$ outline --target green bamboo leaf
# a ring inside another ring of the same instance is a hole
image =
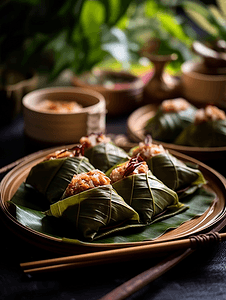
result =
[[[183,145],[195,147],[219,147],[226,146],[226,121],[224,120],[219,120],[217,121],[211,121],[207,122],[197,125],[192,124],[183,130],[179,136],[178,136],[174,142],[175,144],[179,145]]]
[[[64,243],[73,243],[77,245],[91,245],[97,243],[125,243],[142,241],[154,239],[161,235],[168,230],[178,227],[181,224],[205,212],[216,197],[216,195],[202,188],[198,190],[184,199],[184,207],[179,208],[172,206],[167,209],[166,213],[159,216],[153,220],[151,225],[141,226],[138,224],[132,224],[114,227],[115,229],[120,228],[110,235],[111,231],[107,231],[108,235],[102,232],[97,239],[91,242],[86,242],[76,239],[74,235],[74,230],[71,230],[71,226],[61,218],[56,218],[45,216],[44,212],[46,203],[43,205],[43,196],[31,188],[28,189],[27,185],[22,184],[13,197],[10,202],[13,208],[16,219],[22,224],[27,227],[50,236],[55,236],[61,238]]]
[[[167,113],[163,112],[161,108],[159,108],[155,115],[149,120],[148,121],[145,127],[145,130],[146,134],[150,134],[151,135],[153,139],[165,142],[173,142],[177,136],[181,133],[181,131],[193,122],[197,108],[195,108],[192,104],[188,109],[180,111],[181,112],[171,112]]]
[[[106,231],[106,227],[111,226],[116,226],[118,223],[130,220],[138,222],[139,218],[138,214],[128,205],[124,201],[113,189],[111,185],[107,185],[105,186],[97,187],[83,192],[57,202],[51,205],[49,210],[45,213],[49,216],[53,216],[57,218],[63,218],[72,225],[75,231],[75,235],[77,235],[83,239],[93,240],[99,233],[102,227]]]
[[[108,143],[101,143],[91,148],[86,149],[85,151],[85,155],[89,160],[92,165],[97,169],[102,170],[100,171],[105,172],[124,158],[127,158],[128,156],[126,152],[124,150],[110,142]]]
[[[164,211],[169,205],[174,205],[179,207],[183,205],[179,203],[177,193],[170,189],[159,180],[150,172],[146,174],[137,174],[126,177],[122,179],[117,182],[113,183],[114,188],[122,197],[125,201],[127,203],[137,211],[140,217],[141,222],[148,224],[152,221],[153,217]]]
[[[25,184],[29,184],[46,197],[50,203],[56,202],[60,199],[69,183],[71,182],[73,175],[87,172],[95,168],[91,165],[86,157],[66,157],[68,158],[63,158],[44,161],[34,166],[29,173]]]
[[[206,182],[203,175],[199,169],[189,167],[183,162],[167,152],[156,155],[146,161],[150,169],[155,176],[171,189],[177,191],[188,188],[192,185],[200,187],[198,186],[205,184]]]
[[[169,208],[169,214],[171,211],[171,217],[162,218],[158,218],[151,223],[151,224],[139,229],[132,228],[128,233],[128,231],[124,231],[114,236],[103,238],[96,242],[106,244],[107,243],[138,242],[156,239],[158,237],[162,235],[166,232],[175,228],[176,228],[183,223],[193,218],[201,215],[208,209],[210,205],[215,199],[216,195],[206,190],[201,188],[194,193],[184,199],[185,208],[190,207],[183,210],[183,206],[181,212],[174,207]],[[69,242],[73,242],[74,241],[66,240]]]

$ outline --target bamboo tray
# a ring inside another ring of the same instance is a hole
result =
[[[24,161],[22,162],[8,173],[4,177],[0,185],[0,191],[1,195],[0,202],[0,214],[7,227],[15,233],[15,234],[28,242],[52,252],[63,254],[75,254],[100,251],[148,244],[155,243],[166,242],[183,238],[208,230],[225,216],[226,212],[226,179],[216,171],[195,159],[175,151],[170,151],[173,155],[182,160],[197,164],[207,181],[207,189],[208,189],[216,194],[216,198],[204,214],[198,217],[184,223],[177,228],[166,233],[157,239],[149,241],[125,243],[103,244],[97,242],[94,244],[85,244],[80,245],[63,242],[60,238],[56,238],[39,232],[24,226],[20,223],[17,220],[9,210],[7,203],[12,197],[27,176],[31,168],[36,164],[43,160],[45,156],[56,150],[71,146],[57,147],[37,152],[24,158]]]
[[[150,118],[154,116],[159,106],[150,104],[141,107],[134,111],[129,117],[127,121],[127,129],[128,135],[131,141],[136,142],[144,141],[145,137],[145,133],[144,128],[146,123]],[[201,148],[202,147],[193,147],[178,145],[162,142],[155,140],[154,142],[157,144],[162,144],[164,148],[177,151],[193,157],[197,159],[202,161],[213,160],[217,159],[217,160],[225,158],[226,150],[226,146],[222,147],[213,147],[209,148],[205,147]]]

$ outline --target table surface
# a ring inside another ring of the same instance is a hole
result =
[[[67,300],[77,299],[94,300],[98,299],[133,277],[155,265],[160,260],[155,258],[143,260],[139,259],[135,261],[119,263],[109,264],[96,267],[89,267],[65,271],[32,276],[23,274],[19,264],[23,262],[49,258],[53,257],[53,254],[29,244],[12,233],[0,219],[1,232],[0,281],[0,299],[34,299],[62,299]],[[128,298],[129,299],[203,299],[226,299],[226,241],[220,244],[196,251],[172,269]],[[25,136],[23,130],[23,117],[20,115],[10,123],[0,128],[0,168],[24,156],[42,149],[42,145],[32,145]],[[122,134],[126,134],[126,120],[128,116],[124,116],[116,118],[111,118],[107,117],[107,133]],[[211,162],[211,166],[214,167],[225,176],[224,167],[221,162]],[[1,178],[6,174],[1,174]]]

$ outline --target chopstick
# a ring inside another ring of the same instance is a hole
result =
[[[168,256],[155,266],[141,273],[124,283],[117,287],[98,300],[123,300],[145,286],[153,281],[172,268],[188,256],[192,254],[196,248],[192,247],[187,249],[183,252],[177,251],[172,254]],[[226,225],[226,218],[225,213],[223,219],[215,225],[212,229],[208,234],[217,234],[219,242],[225,240],[226,234],[218,234]],[[206,235],[200,235],[195,237],[197,239],[205,239]]]
[[[20,265],[24,272],[32,274],[37,273],[56,271],[65,270],[73,268],[92,266],[100,264],[111,263],[115,262],[126,261],[134,259],[140,259],[148,256],[149,257],[156,255],[158,256],[163,253],[165,254],[172,251],[181,250],[191,248],[195,249],[203,242],[208,243],[217,239],[215,238],[217,237],[219,241],[226,240],[226,233],[217,234],[211,233],[207,233],[209,234],[195,236],[190,238],[173,241],[155,243],[146,245],[129,247],[125,248],[115,249],[96,252],[63,257],[37,261],[21,263]]]
[[[123,300],[130,296],[139,290],[165,273],[192,253],[196,250],[188,249],[182,252],[181,251],[177,251],[163,259],[161,262],[147,270],[141,273],[124,283],[107,294],[99,299],[100,300]]]

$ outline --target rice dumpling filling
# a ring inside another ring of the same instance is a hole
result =
[[[198,109],[195,115],[195,117],[194,124],[196,125],[207,122],[211,121],[224,120],[226,119],[226,115],[224,111],[215,106],[209,105],[208,105],[204,108]]]
[[[45,160],[49,160],[62,158],[71,157],[79,157],[84,156],[84,146],[82,145],[75,145],[73,148],[69,149],[67,149],[59,150],[46,156]]]
[[[161,104],[161,108],[163,112],[168,113],[173,113],[182,111],[188,109],[188,108],[190,105],[185,99],[181,98],[175,98],[177,99],[164,100]]]
[[[58,113],[76,113],[81,111],[82,110],[82,106],[75,101],[55,100],[49,100],[48,99],[41,101],[37,106],[37,107],[40,111]]]
[[[88,148],[96,146],[98,144],[102,143],[106,143],[111,142],[111,139],[103,134],[102,133],[98,134],[93,133],[89,135],[81,138],[80,140],[80,144],[81,144],[86,148]]]
[[[110,183],[110,179],[102,172],[96,169],[86,173],[82,173],[80,174],[74,175],[70,183],[65,190],[63,198],[66,198],[84,191],[90,189],[100,186],[107,185],[111,184]]]
[[[134,149],[133,148],[132,154],[131,156],[133,157],[137,155],[137,154],[141,154],[140,155],[145,161],[152,157],[162,153],[166,153],[166,150],[162,147],[164,146],[150,143],[140,142],[138,147]]]
[[[137,157],[132,158],[128,161],[122,164],[116,168],[111,171],[110,178],[112,183],[116,182],[124,178],[125,177],[136,174],[147,173],[148,173],[149,169],[147,164],[146,163],[141,157],[140,155],[135,156]]]

